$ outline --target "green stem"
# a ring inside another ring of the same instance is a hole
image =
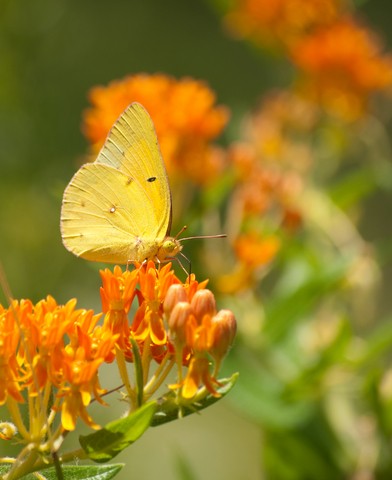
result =
[[[124,355],[120,349],[116,348],[116,358],[120,376],[125,387],[131,404],[134,408],[137,406],[137,402],[136,393],[132,387],[130,383]]]

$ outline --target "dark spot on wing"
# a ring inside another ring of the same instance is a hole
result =
[[[151,183],[155,181],[157,178],[158,177],[151,177],[146,180]]]
[[[130,185],[132,183],[133,179],[132,177],[128,177],[127,182],[126,180],[126,185]]]

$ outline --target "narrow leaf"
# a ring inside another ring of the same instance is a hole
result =
[[[104,465],[100,466],[96,465],[66,465],[62,466],[63,478],[66,480],[109,480],[115,477],[123,467],[123,464],[114,464],[110,465]],[[49,468],[38,472],[47,480],[57,480],[56,470],[53,468]],[[37,480],[36,474],[30,474],[23,476],[23,480]],[[6,472],[10,470],[9,466],[5,467],[0,467],[0,475],[5,475]]]
[[[134,359],[135,377],[137,390],[137,394],[138,406],[142,405],[143,401],[143,371],[142,364],[139,347],[135,339],[132,336],[130,339],[132,347],[133,359]]]
[[[232,388],[236,382],[238,377],[238,373],[235,373],[229,378],[219,380],[220,386],[216,391],[222,396],[218,397],[215,397],[209,394],[201,400],[196,403],[194,403],[187,405],[178,405],[175,392],[170,392],[159,399],[157,409],[152,419],[151,426],[156,426],[164,424],[182,417],[184,417],[202,410],[222,399]]]
[[[110,460],[135,441],[143,434],[145,430],[149,427],[157,406],[155,402],[150,402],[126,417],[109,423],[102,429],[94,433],[87,436],[80,436],[79,440],[82,447],[88,456],[93,460],[97,462],[105,462]]]

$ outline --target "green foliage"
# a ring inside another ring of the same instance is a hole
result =
[[[233,374],[230,378],[218,380],[220,385],[216,391],[221,396],[214,396],[209,394],[199,400],[197,399],[192,399],[192,404],[184,404],[178,405],[177,397],[175,392],[169,392],[158,400],[156,412],[155,412],[151,422],[151,426],[158,426],[172,421],[198,412],[212,405],[223,398],[232,389],[236,382],[239,374]]]
[[[144,405],[134,412],[124,418],[110,422],[104,427],[95,433],[85,436],[80,436],[79,439],[81,446],[89,458],[97,462],[102,463],[110,460],[138,439],[150,425],[151,421],[156,409],[156,402],[151,402]]]
[[[75,465],[71,466],[67,465],[61,467],[63,480],[109,480],[117,475],[124,465],[122,464],[113,464],[109,465],[104,465],[100,466],[96,465]],[[50,468],[48,469],[42,470],[42,475],[44,475],[47,480],[60,480],[54,468]],[[28,474],[30,475],[22,476],[23,480],[36,480],[37,476],[33,474]],[[0,475],[4,475],[9,469],[6,467],[0,467]]]

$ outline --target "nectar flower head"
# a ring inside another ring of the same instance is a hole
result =
[[[71,430],[75,428],[78,416],[95,428],[96,426],[87,413],[86,409],[93,395],[100,402],[100,396],[104,391],[98,387],[97,370],[113,347],[117,337],[102,329],[96,325],[100,315],[94,315],[92,311],[76,308],[76,300],[70,300],[66,305],[58,305],[53,297],[50,296],[34,305],[30,300],[14,301],[8,309],[2,308],[0,315],[0,354],[1,375],[0,388],[0,400],[2,404],[6,400],[20,402],[24,402],[26,395],[29,399],[29,405],[33,402],[37,411],[45,411],[49,406],[41,404],[50,400],[50,395],[41,396],[42,391],[53,389],[54,401],[53,409],[62,411],[62,425],[64,429]],[[35,418],[36,423],[44,420]],[[23,426],[20,431],[25,432]],[[74,409],[71,405],[79,407]]]
[[[150,341],[154,345],[161,346],[167,344],[167,335],[163,318],[164,302],[168,291],[171,285],[181,283],[174,273],[170,262],[160,269],[156,269],[154,262],[150,261],[138,268],[140,289],[138,298],[140,304],[136,312],[131,329],[136,340],[141,341]]]
[[[164,74],[149,75],[145,74],[138,74],[113,82],[106,87],[94,87],[90,93],[92,107],[85,112],[83,129],[95,152],[99,151],[113,123],[126,107],[133,102],[139,102],[147,109],[153,120],[166,167],[174,180],[178,176],[185,177],[198,184],[203,184],[216,178],[223,168],[223,156],[218,148],[211,145],[211,141],[220,134],[228,119],[228,110],[224,107],[215,105],[215,96],[211,89],[202,82],[189,78],[177,80]]]
[[[104,326],[110,330],[117,338],[117,343],[120,348],[125,350],[130,348],[129,333],[129,325],[128,314],[135,296],[135,290],[138,279],[137,270],[123,272],[119,266],[115,266],[113,272],[108,269],[100,271],[102,282],[102,286],[100,290],[102,305],[102,310],[105,314]]]

